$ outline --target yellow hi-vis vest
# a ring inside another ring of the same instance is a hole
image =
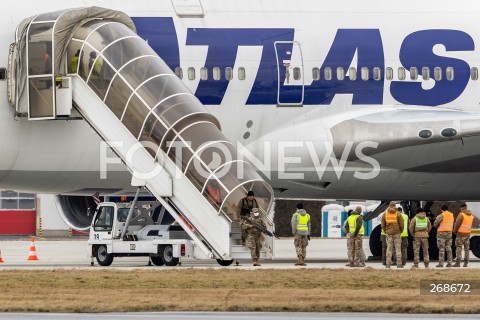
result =
[[[426,229],[428,226],[427,218],[418,218],[418,217],[414,219],[416,219],[415,230],[417,231],[421,229]]]
[[[448,211],[445,211],[442,213],[443,217],[442,221],[440,224],[437,230],[439,232],[451,232],[453,231],[454,223],[454,218],[453,213],[452,213]]]
[[[401,237],[408,237],[408,216],[406,214],[402,213],[402,215],[404,223],[404,227],[402,233],[401,232]]]
[[[70,72],[72,73],[76,73],[77,71],[77,69],[79,58],[78,56],[75,56],[71,59],[70,64]]]
[[[298,223],[297,224],[297,228],[295,228],[299,231],[308,231],[308,223],[310,219],[310,215],[308,214],[303,215],[296,213],[294,213],[298,216],[296,218]]]
[[[460,213],[463,217],[462,223],[460,226],[458,230],[459,233],[468,234],[472,233],[471,232],[471,229],[474,217],[473,215],[467,215],[462,212]]]
[[[349,229],[349,233],[352,234],[355,232],[356,228],[356,221],[359,216],[358,214],[351,214],[348,218]],[[364,235],[364,226],[363,223],[358,233],[358,235]]]

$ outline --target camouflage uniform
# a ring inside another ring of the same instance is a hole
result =
[[[462,256],[462,247],[464,247],[465,254],[464,261],[464,266],[468,266],[467,265],[469,261],[470,241],[470,237],[464,236],[458,236],[458,234],[455,240],[456,250],[456,265],[460,265],[461,260]]]
[[[395,249],[396,261],[397,266],[402,266],[402,262],[401,245],[402,240],[400,234],[390,235],[387,234],[386,237],[387,246],[386,257],[386,266],[390,266],[392,262],[393,249]]]
[[[428,238],[422,238],[416,237],[415,236],[413,246],[414,244],[414,265],[417,267],[420,259],[420,247],[424,248],[423,249],[424,263],[428,268],[429,262],[429,253],[428,249],[429,247]]]
[[[363,238],[361,235],[355,236],[352,235],[349,239],[350,243],[351,243],[350,248],[349,261],[351,265],[352,263],[356,266],[360,266],[364,264],[364,260],[362,261],[363,242]]]
[[[308,245],[308,240],[307,236],[299,235],[300,234],[295,234],[294,239],[294,244],[297,256],[298,257],[303,257],[303,259],[306,259],[306,248]]]
[[[264,238],[260,230],[250,224],[248,220],[242,220],[242,230],[245,230],[246,236],[245,245],[250,249],[251,255],[254,265],[259,265],[258,260],[260,256],[260,252]],[[251,214],[249,218],[252,222],[255,222],[261,225],[266,228],[264,221],[259,217],[255,217]]]
[[[444,262],[445,258],[445,250],[447,254],[447,266],[451,266],[453,258],[452,255],[452,233],[450,232],[438,232],[437,235],[437,246],[439,250],[439,263],[441,264]]]

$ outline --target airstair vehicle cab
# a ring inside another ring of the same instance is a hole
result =
[[[271,232],[275,229],[270,214],[272,205],[273,193],[271,188],[259,175],[251,164],[239,158],[235,147],[221,132],[219,123],[184,85],[148,43],[137,35],[133,21],[122,12],[97,7],[90,7],[46,13],[25,19],[17,28],[15,42],[10,46],[8,90],[10,103],[15,107],[17,118],[21,121],[62,120],[82,117],[92,127],[126,165],[133,176],[145,181],[145,187],[176,220],[204,256],[227,261],[249,257],[249,250],[241,245],[239,226],[236,217],[239,202],[250,190],[254,191],[262,216]],[[273,239],[266,237],[263,258],[273,258]],[[218,193],[214,202],[211,195],[212,185]],[[118,215],[119,207],[112,206]],[[107,255],[112,246],[106,246]]]

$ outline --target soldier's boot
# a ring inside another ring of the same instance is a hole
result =
[[[391,268],[390,264],[386,264],[385,267],[387,268]]]
[[[405,267],[401,264],[397,265],[397,268],[403,268]]]
[[[306,264],[304,260],[303,255],[300,259],[300,266],[306,266]]]
[[[438,268],[442,268],[443,267],[443,263],[441,262],[440,262],[435,266]]]
[[[346,267],[350,267],[350,262],[346,263],[348,264],[345,264]]]
[[[365,264],[363,263],[357,263],[353,266],[356,267],[365,267]]]
[[[451,262],[448,262],[446,266],[448,268],[452,267],[453,266]]]
[[[463,267],[468,267],[468,262],[464,262]]]
[[[295,266],[301,266],[301,262],[302,264],[301,260],[301,256],[298,256],[297,260],[295,264]]]
[[[418,269],[418,264],[413,264],[411,268],[412,269]]]
[[[460,267],[460,260],[457,260],[455,264],[454,263],[453,267]]]
[[[425,262],[424,264],[426,269],[430,268],[429,267],[429,262]]]
[[[258,263],[258,259],[253,259],[253,266],[262,266]]]

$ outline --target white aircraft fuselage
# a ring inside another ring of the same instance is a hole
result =
[[[4,48],[0,56],[0,67],[7,67],[8,51],[18,25],[24,18],[41,13],[76,7],[97,6],[123,11],[133,18],[138,33],[181,78],[183,82],[219,121],[223,132],[232,143],[245,147],[244,154],[266,177],[280,198],[402,199],[415,200],[479,200],[480,176],[480,81],[478,75],[480,55],[475,44],[480,40],[480,33],[477,28],[480,5],[469,1],[409,1],[397,2],[344,0],[326,3],[318,1],[230,1],[201,0],[193,1],[28,1],[10,5],[1,12],[0,42]],[[101,158],[115,157],[110,151],[103,153],[98,134],[83,120],[30,121],[16,116],[7,99],[7,81],[0,82],[0,188],[45,193],[86,195],[98,190],[105,194],[125,194],[131,191],[129,173],[123,165],[108,165],[107,179],[101,179]]]

